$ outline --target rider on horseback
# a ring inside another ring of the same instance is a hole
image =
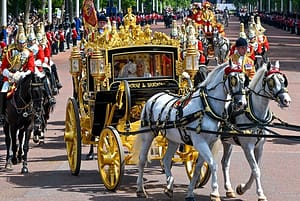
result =
[[[5,48],[0,71],[4,77],[0,95],[0,124],[4,124],[5,119],[6,101],[7,93],[14,88],[14,82],[19,80],[22,77],[24,77],[29,74],[34,73],[35,69],[33,52],[27,47],[27,38],[25,34],[24,28],[22,23],[18,23],[18,32],[16,38],[16,43],[10,45]]]
[[[44,84],[44,91],[47,98],[48,98],[49,104],[53,105],[57,102],[56,101],[51,92],[48,84],[46,79],[45,78],[45,74],[43,68],[43,64],[45,59],[43,47],[39,44],[36,43],[36,38],[32,24],[30,30],[30,31],[28,39],[28,47],[33,53],[35,58],[35,62],[34,62],[36,67],[35,70],[35,74],[41,79]]]
[[[43,24],[41,23],[37,34],[37,38],[38,42],[42,47],[44,51],[44,64],[47,64],[45,65],[50,66],[51,76],[51,84],[53,87],[53,95],[57,95],[59,90],[60,89],[62,88],[62,84],[60,83],[56,65],[55,64],[51,59],[51,44],[45,33],[43,29]]]
[[[240,37],[236,42],[235,44],[236,50],[230,57],[233,63],[238,65],[241,66],[242,69],[244,73],[248,76],[250,80],[254,77],[256,71],[255,70],[254,60],[252,59],[251,58],[249,53],[247,53],[247,50],[248,44],[246,39]]]

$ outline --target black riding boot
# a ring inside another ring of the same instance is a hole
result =
[[[48,99],[50,105],[52,105],[56,104],[56,101],[54,97],[53,97],[47,82],[45,78],[43,81],[44,85],[44,89],[45,95]]]
[[[62,85],[59,81],[59,79],[56,66],[54,63],[51,67],[51,70],[55,78],[57,88],[59,89],[62,88]]]
[[[3,126],[5,122],[5,118],[6,102],[6,98],[7,94],[6,92],[2,93],[4,92],[0,92],[0,127],[2,124]]]

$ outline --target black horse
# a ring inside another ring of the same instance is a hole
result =
[[[49,95],[51,97],[56,94],[54,93],[55,85],[54,87],[55,80],[52,80],[51,72],[47,69],[44,68],[44,76],[41,78],[35,74],[34,77],[32,86],[32,93],[34,93],[33,100],[35,111],[35,117],[33,135],[33,141],[36,143],[40,143],[40,144],[44,143],[44,139],[47,128],[47,123],[50,117],[50,112],[51,114],[54,110],[54,106],[55,104],[50,103],[49,99]]]
[[[13,165],[17,164],[19,162],[24,162],[20,173],[28,173],[27,160],[27,156],[29,148],[29,141],[31,133],[34,129],[35,122],[37,122],[38,107],[41,105],[38,102],[39,98],[34,97],[40,95],[38,91],[31,91],[36,87],[32,87],[32,82],[34,74],[32,73],[20,79],[16,84],[16,89],[13,94],[12,97],[7,100],[6,113],[6,120],[4,125],[5,141],[7,150],[6,163],[5,167],[7,170],[11,170]],[[17,138],[18,138],[19,147],[17,143]]]

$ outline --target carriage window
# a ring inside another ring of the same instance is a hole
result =
[[[175,69],[174,68],[174,57],[173,53],[149,52],[140,52],[136,53],[132,53],[113,55],[113,69],[114,69],[113,73],[114,78],[121,78],[119,79],[128,78],[138,78],[161,77],[173,77]]]

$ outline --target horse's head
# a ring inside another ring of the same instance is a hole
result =
[[[277,60],[275,65],[273,65],[269,62],[268,61],[267,67],[267,71],[264,78],[263,83],[263,87],[266,92],[271,98],[276,100],[278,103],[280,107],[287,107],[289,106],[291,101],[291,97],[289,96],[287,88],[288,84],[288,81],[286,76],[281,71],[280,73],[280,69],[279,60],[278,62]]]
[[[23,77],[19,77],[21,78],[17,81],[17,87],[15,95],[15,97],[17,96],[22,98],[22,100],[23,104],[31,101],[31,88],[32,74],[28,74]]]
[[[231,96],[232,98],[232,107],[234,111],[238,111],[242,109],[247,105],[246,92],[245,88],[249,85],[249,81],[248,77],[244,74],[242,70],[239,66],[235,65],[229,59],[229,66],[226,67],[224,71],[224,80],[226,89]]]

